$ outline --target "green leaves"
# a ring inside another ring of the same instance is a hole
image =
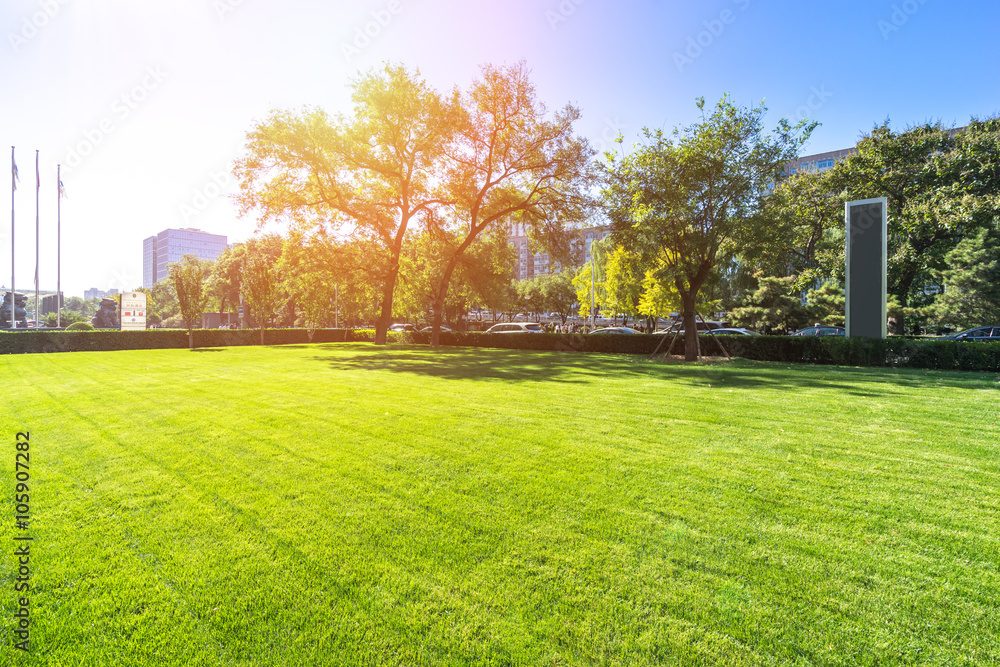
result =
[[[762,120],[766,107],[740,108],[724,97],[706,118],[703,98],[697,101],[703,120],[686,128],[676,129],[670,139],[661,131],[644,130],[645,145],[636,146],[632,154],[619,158],[612,156],[606,169],[602,197],[616,243],[647,258],[660,255],[674,277],[674,286],[681,299],[683,311],[691,312],[696,306],[699,292],[718,265],[738,250],[767,243],[767,235],[760,225],[760,219],[753,216],[786,161],[795,156],[815,125],[801,123],[792,129],[784,122],[772,136],[764,133]],[[694,334],[687,341],[687,358],[695,359]],[[693,313],[687,329],[694,331]]]
[[[189,254],[183,257],[181,262],[170,265],[168,275],[178,301],[181,315],[190,336],[190,332],[200,321],[205,308],[208,296],[205,290],[205,282],[210,271],[211,263],[207,261],[199,260],[195,255]]]

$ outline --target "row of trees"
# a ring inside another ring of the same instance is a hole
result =
[[[572,128],[580,113],[571,104],[551,115],[537,99],[524,64],[501,68],[486,66],[469,89],[442,95],[403,67],[386,66],[354,82],[354,114],[332,117],[317,109],[275,113],[249,131],[246,156],[236,163],[242,213],[287,227],[287,237],[261,236],[204,272],[207,295],[223,306],[239,296],[266,320],[272,310],[317,326],[330,314],[331,291],[354,312],[377,317],[377,343],[398,314],[423,313],[435,324],[434,345],[440,325],[480,306],[495,312],[569,312],[570,302],[585,316],[592,308],[651,319],[677,311],[684,316],[687,356],[696,355],[694,316],[726,309],[734,320],[760,327],[787,328],[809,319],[833,323],[843,314],[844,201],[886,195],[890,205],[890,288],[897,333],[933,321],[961,324],[997,312],[999,120],[974,121],[960,133],[932,124],[895,133],[885,122],[859,143],[858,151],[825,173],[783,177],[784,165],[798,154],[816,124],[779,122],[771,133],[764,130],[765,107],[742,108],[724,98],[710,109],[699,99],[700,121],[669,133],[647,130],[631,152],[607,152],[602,163]],[[597,218],[606,220],[612,232],[587,265],[528,282],[512,282],[513,255],[507,239],[511,224],[524,226],[535,249],[545,248],[557,262],[572,266],[573,229]]]

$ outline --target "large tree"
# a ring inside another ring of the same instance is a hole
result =
[[[169,279],[177,298],[182,319],[189,335],[189,347],[193,348],[193,329],[200,321],[205,308],[208,296],[204,286],[210,271],[211,262],[199,259],[193,254],[183,255],[182,261],[169,265]]]
[[[264,330],[266,325],[270,323],[282,302],[281,280],[278,268],[284,241],[278,236],[273,234],[250,239],[245,245],[245,251],[241,265],[241,294],[260,330],[261,345],[264,345]]]
[[[672,136],[656,131],[644,130],[645,143],[636,147],[631,154],[619,157],[609,152],[603,198],[616,243],[650,257],[660,249],[666,250],[662,275],[672,280],[681,298],[686,335],[685,356],[689,361],[697,358],[697,333],[695,312],[700,290],[720,263],[732,257],[745,242],[760,235],[752,232],[753,214],[783,169],[786,161],[794,158],[816,124],[803,121],[793,127],[783,118],[772,135],[766,135],[762,124],[766,107],[740,108],[724,97],[707,116],[703,98],[697,104],[703,119],[688,128],[675,130]]]
[[[353,84],[354,117],[331,117],[317,109],[296,113],[275,110],[267,121],[258,124],[248,135],[247,156],[237,162],[235,171],[240,180],[242,213],[260,215],[261,224],[271,220],[284,220],[301,227],[329,226],[331,230],[364,242],[384,255],[377,264],[385,269],[381,279],[381,312],[376,330],[375,344],[384,344],[392,318],[394,293],[399,272],[399,259],[408,229],[430,215],[443,200],[438,188],[442,182],[441,157],[456,127],[457,99],[443,98],[416,74],[400,66],[385,65],[382,70],[369,73]]]
[[[551,116],[538,98],[524,62],[508,67],[483,66],[480,76],[462,100],[463,111],[454,141],[448,145],[449,169],[447,183],[451,206],[441,217],[431,219],[432,224],[449,225],[460,232],[457,241],[452,245],[435,294],[432,345],[438,345],[444,305],[453,274],[463,255],[481,234],[500,224],[522,224],[531,236],[558,256],[569,256],[571,235],[566,230],[566,223],[586,220],[590,206],[588,191],[593,181],[593,151],[585,139],[574,133],[574,124],[580,117],[579,109],[569,104]]]

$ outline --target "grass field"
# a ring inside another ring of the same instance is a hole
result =
[[[621,356],[335,345],[0,356],[3,516],[0,520],[0,665],[941,665],[1000,664],[1000,379],[993,375],[735,363],[688,365]],[[15,435],[30,430],[31,655],[15,650],[15,535]]]

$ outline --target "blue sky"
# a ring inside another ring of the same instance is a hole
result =
[[[238,218],[228,195],[236,191],[228,173],[252,123],[272,109],[315,105],[332,112],[349,111],[350,78],[387,60],[417,68],[439,90],[468,86],[482,63],[528,62],[541,99],[552,109],[571,101],[583,110],[579,131],[603,148],[621,131],[631,145],[642,126],[670,128],[696,120],[695,97],[713,102],[728,93],[741,105],[767,104],[770,123],[807,116],[821,122],[805,153],[847,148],[875,124],[889,118],[896,129],[935,119],[950,125],[1000,113],[1000,52],[996,38],[1000,4],[957,0],[765,2],[761,0],[713,0],[699,3],[584,0],[511,0],[501,3],[417,0],[380,0],[350,3],[309,0],[5,0],[0,11],[0,149],[15,146],[22,181],[15,196],[17,283],[21,290],[33,284],[35,199],[33,174],[36,149],[41,161],[41,288],[55,289],[55,171],[61,162],[69,198],[63,202],[63,290],[72,297],[91,287],[128,289],[141,283],[142,239],[168,227],[194,227],[243,241],[255,231],[255,220]],[[10,219],[0,216],[0,284],[10,283]]]

